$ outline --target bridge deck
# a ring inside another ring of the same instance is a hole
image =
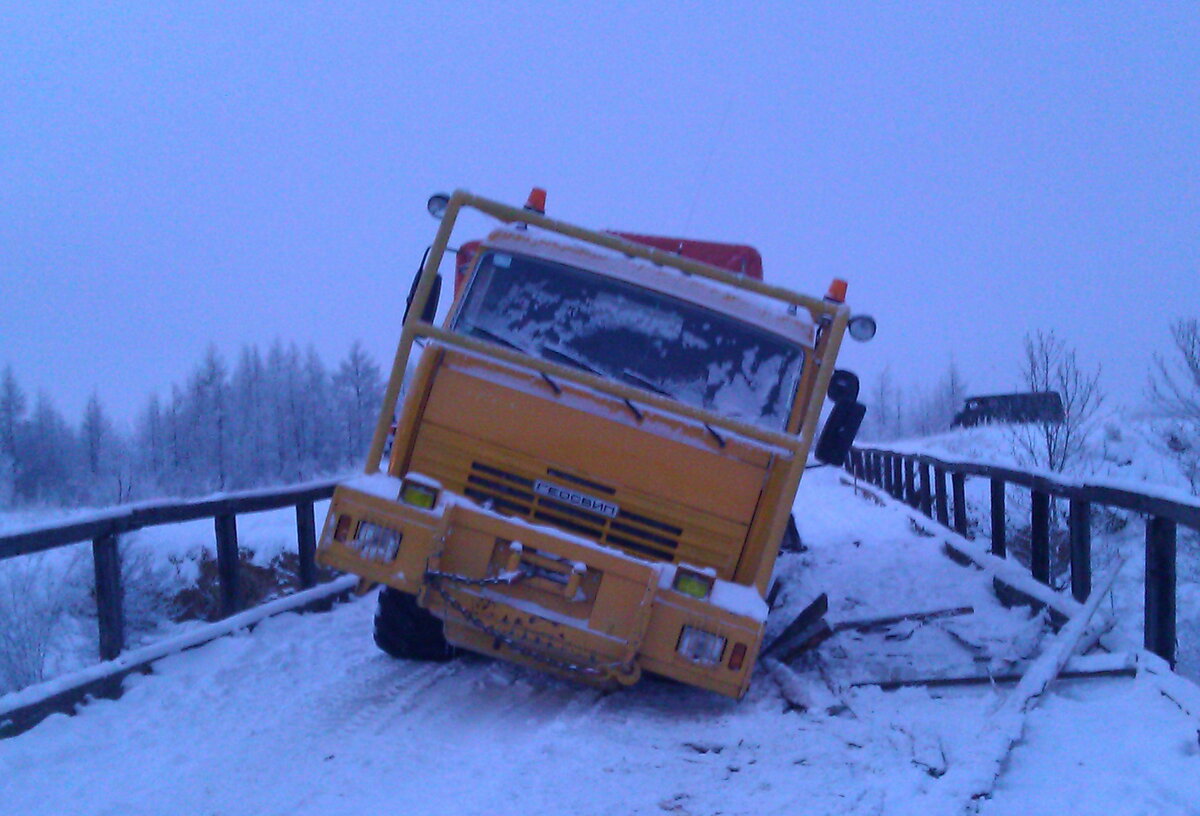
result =
[[[605,695],[500,663],[467,657],[442,666],[396,662],[375,650],[370,638],[373,598],[358,599],[327,614],[280,616],[242,634],[160,661],[152,675],[129,677],[121,700],[92,702],[75,717],[54,716],[24,735],[0,743],[0,809],[6,814],[304,814],[412,812],[512,814],[711,813],[931,813],[959,807],[954,780],[979,761],[977,736],[1005,689],[980,686],[947,689],[848,687],[854,681],[1020,665],[1046,635],[1040,619],[996,604],[984,575],[952,564],[893,507],[873,506],[820,470],[806,478],[798,521],[809,552],[787,556],[779,570],[790,578],[780,620],[821,589],[831,592],[831,618],[867,618],[920,609],[972,605],[976,614],[867,633],[842,632],[794,668],[814,708],[790,711],[765,669],[741,704],[653,679],[625,692]],[[992,800],[981,803],[985,814],[1196,814],[1200,808],[1200,750],[1196,724],[1143,678],[1061,681],[1033,715]]]

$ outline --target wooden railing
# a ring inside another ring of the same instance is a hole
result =
[[[98,626],[99,657],[103,661],[115,659],[125,648],[124,610],[118,538],[121,534],[149,527],[208,518],[214,520],[221,616],[227,617],[240,611],[239,564],[237,526],[237,515],[294,506],[296,515],[299,584],[302,590],[313,587],[317,580],[315,557],[316,537],[314,502],[331,497],[336,481],[321,481],[265,491],[250,491],[197,500],[149,502],[121,507],[83,521],[0,536],[0,561],[90,541],[94,565]]]
[[[1051,581],[1051,497],[1068,500],[1069,567],[1072,596],[1082,603],[1092,593],[1091,520],[1094,507],[1121,508],[1146,516],[1145,545],[1146,549],[1144,647],[1174,665],[1176,645],[1176,572],[1178,524],[1200,531],[1200,501],[1177,501],[1109,485],[1082,483],[1049,475],[972,462],[949,462],[924,454],[907,454],[884,449],[855,447],[847,458],[850,473],[880,488],[965,537],[969,537],[965,484],[967,476],[989,479],[991,553],[1004,558],[1007,552],[1007,485],[1014,484],[1030,490],[1030,570],[1035,579],[1048,586]]]

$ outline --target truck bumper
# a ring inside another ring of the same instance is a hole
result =
[[[447,640],[454,645],[601,687],[635,683],[644,670],[739,699],[746,691],[765,628],[752,603],[717,604],[713,597],[744,599],[752,589],[717,581],[711,598],[698,599],[671,588],[675,565],[645,561],[556,530],[496,514],[470,501],[442,491],[435,506],[423,509],[398,500],[402,480],[381,475],[363,476],[337,488],[319,543],[319,562],[417,596],[418,603],[443,621]]]

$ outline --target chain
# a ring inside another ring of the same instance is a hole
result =
[[[535,661],[564,671],[587,675],[604,677],[615,671],[629,670],[628,665],[615,663],[597,667],[578,664],[552,658],[528,648],[511,636],[489,625],[457,601],[442,584],[443,579],[464,585],[479,586],[502,584],[514,584],[527,576],[526,572],[505,573],[494,578],[478,579],[427,569],[425,576],[444,601],[455,610],[470,624],[509,647],[513,651]]]
[[[461,575],[433,570],[426,570],[425,577],[432,580],[444,579],[458,584],[474,586],[511,585],[516,583],[527,577],[528,573],[522,570],[505,571],[494,577],[479,579],[473,579]]]

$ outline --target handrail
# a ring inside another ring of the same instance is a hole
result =
[[[1167,517],[1189,527],[1200,529],[1200,499],[1169,499],[1100,480],[1090,481],[1071,480],[1055,474],[1026,470],[966,460],[946,460],[926,454],[903,452],[884,448],[855,446],[855,450],[865,453],[891,454],[956,473],[998,479],[1062,498],[1087,500],[1097,504]]]
[[[222,618],[241,611],[236,515],[294,506],[296,511],[299,584],[302,590],[314,587],[318,583],[315,559],[316,537],[314,502],[331,496],[337,484],[333,479],[305,483],[281,489],[253,490],[186,500],[167,500],[138,503],[101,512],[91,518],[0,535],[0,561],[91,541],[95,579],[100,660],[114,660],[126,648],[118,536],[138,529],[205,518],[214,519]]]
[[[1068,526],[1070,549],[1070,572],[1072,595],[1082,603],[1091,593],[1091,517],[1093,505],[1134,511],[1146,515],[1146,544],[1144,646],[1174,666],[1176,650],[1176,600],[1177,524],[1200,530],[1200,501],[1189,497],[1171,498],[1101,481],[1079,481],[1053,474],[971,461],[949,461],[923,453],[909,453],[877,447],[854,447],[848,455],[847,469],[856,477],[873,484],[963,536],[969,536],[964,483],[968,476],[990,479],[991,553],[1006,558],[1007,544],[1006,486],[1010,483],[1030,489],[1030,571],[1035,579],[1048,586],[1051,582],[1050,531],[1052,497],[1069,500]],[[946,475],[951,477],[952,491],[947,489]]]
[[[188,500],[157,500],[127,505],[101,512],[88,519],[0,534],[0,560],[53,549],[106,535],[126,533],[147,527],[231,514],[257,512],[295,505],[302,502],[328,498],[338,482],[334,480],[321,480],[288,487],[284,489],[252,490]]]

